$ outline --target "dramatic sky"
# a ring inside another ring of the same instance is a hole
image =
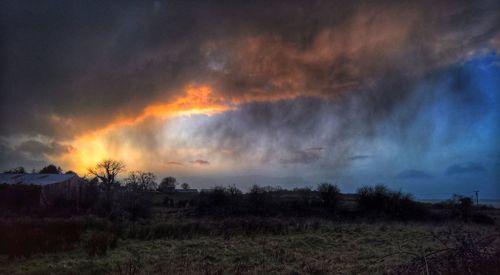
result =
[[[255,183],[289,188],[327,181],[337,183],[343,191],[353,192],[359,186],[380,183],[423,197],[447,197],[454,193],[470,194],[477,189],[483,197],[500,197],[500,4],[498,0],[406,1],[40,1],[1,1],[0,11],[0,170],[23,165],[29,170],[51,163],[85,174],[86,168],[107,157],[125,161],[128,170],[152,171],[160,177],[171,175],[196,187],[233,183],[243,188]]]

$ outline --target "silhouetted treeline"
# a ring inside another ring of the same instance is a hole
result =
[[[455,196],[450,200],[434,206],[414,201],[409,194],[393,191],[384,186],[366,187],[360,188],[355,195],[343,195],[335,185],[325,183],[318,186],[316,190],[305,188],[285,190],[279,188],[253,186],[248,193],[243,193],[234,186],[217,187],[210,191],[192,194],[174,203],[174,194],[163,194],[156,192],[138,192],[127,189],[103,190],[97,185],[88,184],[84,191],[85,196],[78,208],[71,210],[72,216],[77,215],[82,218],[67,220],[68,210],[76,205],[61,204],[53,206],[36,219],[33,215],[17,217],[22,219],[18,222],[15,215],[4,211],[0,220],[0,253],[16,257],[24,257],[37,253],[51,252],[68,250],[80,242],[84,232],[90,229],[92,233],[83,239],[83,246],[89,256],[101,256],[117,245],[118,238],[149,239],[163,238],[188,239],[198,235],[212,236],[219,235],[229,238],[236,234],[250,235],[255,234],[287,234],[294,231],[319,229],[320,220],[333,222],[355,220],[367,221],[387,220],[440,222],[454,220],[487,224],[491,224],[495,221],[474,207],[469,197]],[[159,208],[195,219],[188,221],[171,221],[159,220],[152,215]],[[164,200],[152,201],[150,196],[164,196]]]
[[[389,190],[385,185],[378,185],[374,187],[369,187],[369,186],[358,189],[357,194],[357,202],[358,212],[371,217],[378,217],[382,216],[398,220],[423,220],[433,218],[430,212],[420,203],[413,200],[411,195],[397,191]]]
[[[189,184],[181,184],[183,192],[179,192],[177,179],[167,176],[157,184],[155,175],[149,172],[134,171],[121,183],[116,177],[124,167],[122,163],[110,160],[100,163],[92,171],[95,177],[82,184],[78,201],[60,198],[43,208],[39,207],[40,187],[32,185],[0,185],[0,254],[12,257],[28,257],[35,254],[70,250],[79,245],[91,257],[102,256],[119,244],[119,239],[136,239],[147,240],[163,238],[172,239],[188,239],[198,236],[222,236],[226,239],[239,235],[274,234],[278,235],[319,229],[322,222],[333,223],[348,221],[404,221],[433,222],[452,221],[494,224],[494,220],[483,212],[483,207],[474,206],[471,198],[457,195],[442,203],[428,204],[415,201],[410,194],[392,190],[382,185],[361,187],[355,194],[343,194],[337,185],[329,183],[321,183],[314,189],[307,187],[288,190],[276,187],[254,185],[246,194],[234,186],[218,187],[200,192],[188,190]],[[49,165],[41,169],[39,173],[62,173],[62,169],[54,165]],[[10,172],[26,172],[20,168]]]
[[[207,191],[185,195],[171,192],[161,193],[139,188],[118,188],[110,189],[104,188],[95,181],[89,181],[81,190],[81,197],[78,203],[64,199],[56,200],[48,208],[38,212],[57,215],[81,215],[90,214],[116,221],[131,221],[150,218],[152,214],[151,207],[155,205],[168,208],[187,208],[192,210],[194,215],[220,217],[238,216],[287,217],[314,217],[350,220],[354,219],[416,221],[435,220],[443,219],[469,221],[480,223],[493,223],[492,218],[477,213],[470,197],[455,196],[450,200],[433,206],[415,201],[410,194],[391,190],[382,185],[361,187],[355,194],[342,194],[336,185],[328,183],[319,184],[315,190],[308,188],[300,188],[289,190],[268,186],[262,187],[255,185],[246,194],[234,186],[216,187]],[[38,190],[36,186],[13,185],[0,185],[0,208],[16,212],[34,209],[38,199]],[[153,202],[149,196],[151,194],[164,197],[160,202]],[[441,211],[431,211],[432,207]]]
[[[302,188],[291,191],[277,188],[253,186],[246,195],[233,186],[227,187],[218,187],[209,192],[200,193],[197,209],[199,214],[217,216],[243,216],[247,215],[266,216],[312,216],[350,219],[367,217],[402,220],[422,220],[431,219],[432,216],[424,205],[413,200],[409,194],[391,191],[384,186],[368,187],[360,188],[354,196],[350,195],[350,201],[346,196],[341,194],[339,189],[335,184],[321,183],[315,191],[308,188]]]
[[[234,186],[224,187],[217,187],[210,191],[206,192],[201,192],[196,207],[197,211],[200,215],[223,216],[243,216],[247,215],[264,216],[331,216],[336,214],[337,206],[341,194],[335,185],[325,183],[319,186],[318,190],[314,191],[308,188],[296,189],[292,191],[270,186],[262,187],[254,185],[248,193],[244,194]],[[324,186],[331,188],[330,190],[320,189]]]

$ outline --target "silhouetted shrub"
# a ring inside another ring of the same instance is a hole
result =
[[[329,208],[333,208],[336,207],[340,198],[340,191],[338,187],[336,185],[328,183],[322,183],[318,185],[317,190],[322,201],[325,206]]]
[[[313,193],[311,189],[312,188],[306,187],[302,188],[297,188],[293,189],[293,193],[297,194],[299,198],[300,198],[303,205],[309,205],[312,203],[313,197]],[[296,202],[294,202],[297,204],[300,204]]]
[[[291,216],[295,217],[308,216],[330,216],[341,197],[340,193],[334,185],[330,186],[326,186],[323,204],[319,196],[319,192],[308,189],[297,189],[293,191],[286,190],[276,187],[266,186],[262,187],[254,185],[247,194],[244,194],[234,186],[224,187],[217,187],[210,191],[200,193],[198,203],[192,204],[197,206],[197,213],[202,215],[231,216],[264,216],[268,217],[283,216]]]
[[[248,204],[249,212],[255,215],[261,215],[268,216],[273,214],[273,212],[277,211],[276,205],[272,205],[277,201],[273,201],[272,193],[276,191],[271,187],[261,187],[257,185],[253,185],[250,190],[248,197]]]
[[[209,193],[208,194],[208,200],[209,204],[216,207],[221,206],[226,206],[231,202],[230,193],[223,187],[216,187]]]
[[[389,191],[384,185],[378,185],[374,187],[367,186],[359,188],[357,192],[358,197],[357,198],[358,206],[361,210],[366,211],[383,211],[385,208],[389,198]]]
[[[451,199],[434,205],[436,208],[445,210],[448,216],[445,218],[457,219],[466,222],[471,221],[475,223],[482,224],[494,224],[495,222],[493,218],[484,213],[479,212],[482,211],[492,209],[484,206],[474,207],[473,201],[470,197],[454,194]]]
[[[427,218],[428,214],[428,210],[421,204],[413,200],[410,194],[404,194],[406,193],[392,191],[383,185],[378,185],[374,187],[363,187],[357,190],[357,201],[359,210],[361,213],[375,215],[384,215],[390,218],[402,220],[419,220]]]
[[[129,220],[134,221],[140,218],[146,219],[151,217],[151,209],[152,203],[136,192],[128,190],[110,190],[102,193],[97,201],[91,210],[91,213],[98,215],[98,216],[108,218],[113,221],[122,221]]]
[[[460,219],[466,222],[468,222],[470,216],[473,210],[473,202],[471,198],[456,194],[454,194],[451,200],[447,201],[450,206],[451,210],[451,217]]]
[[[126,192],[128,191],[119,193],[117,197],[115,211],[121,215],[123,219],[134,221],[140,218],[146,219],[151,217],[151,203],[140,196],[135,192]]]
[[[243,210],[243,199],[242,192],[234,186],[222,187],[219,186],[207,192],[200,193],[199,198],[198,209],[202,214],[220,215],[241,214]]]
[[[166,193],[174,193],[175,191],[175,186],[178,184],[176,179],[173,177],[167,177],[163,178],[159,185],[157,189],[159,192]]]

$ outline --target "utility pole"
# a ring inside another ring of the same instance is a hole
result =
[[[478,195],[479,191],[477,190],[474,191],[476,198],[476,205],[478,205]]]

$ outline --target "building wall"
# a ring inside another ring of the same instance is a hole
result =
[[[39,205],[41,193],[41,187],[36,185],[10,184],[0,184],[0,209],[13,209],[17,210],[29,208],[38,207]]]
[[[40,200],[41,205],[52,205],[56,203],[65,201],[73,203],[78,205],[80,201],[81,197],[81,191],[83,183],[79,178],[75,177],[68,180],[58,183],[47,185],[42,187],[42,190]]]

